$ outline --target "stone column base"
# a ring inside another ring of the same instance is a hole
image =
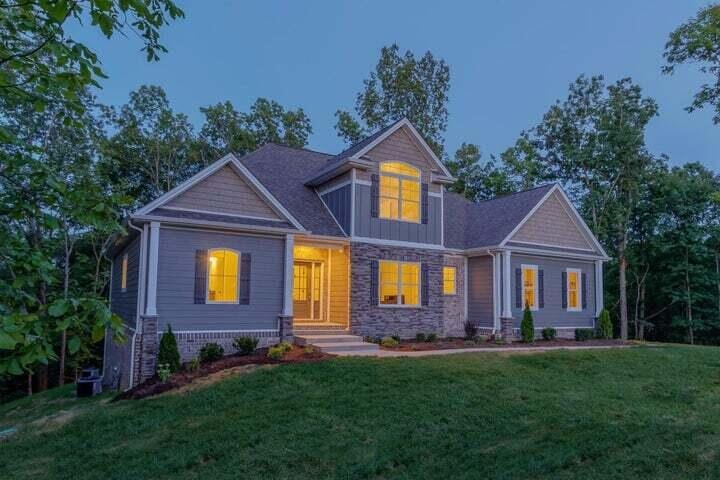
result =
[[[137,336],[135,345],[134,374],[132,387],[154,376],[156,372],[159,343],[157,330],[158,322],[158,315],[143,315],[141,318],[141,333]]]
[[[511,341],[515,338],[513,324],[514,319],[511,317],[501,317],[500,321],[501,323],[501,328],[500,332],[503,339],[507,341]]]
[[[279,318],[279,335],[280,341],[284,341],[293,342],[293,315],[284,315],[280,314],[278,318]]]

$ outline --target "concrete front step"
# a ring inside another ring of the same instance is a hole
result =
[[[311,344],[315,345],[327,343],[355,343],[363,341],[361,337],[355,335],[343,334],[318,334],[315,332],[312,334],[295,334],[296,344],[303,345]]]
[[[343,329],[320,329],[316,328],[312,329],[299,329],[295,328],[293,331],[293,335],[296,337],[300,337],[320,335],[324,336],[329,335],[343,335],[347,334],[347,330]]]
[[[379,346],[372,343],[364,342],[361,336],[345,334],[306,335],[296,334],[295,339],[296,343],[300,345],[312,345],[324,352],[339,355],[375,355],[379,350]]]

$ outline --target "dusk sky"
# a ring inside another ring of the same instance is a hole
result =
[[[307,147],[335,154],[344,148],[334,129],[336,109],[352,109],[363,80],[375,66],[381,46],[395,43],[420,55],[429,50],[452,68],[448,128],[445,134],[447,150],[452,153],[463,142],[479,143],[486,159],[510,146],[522,130],[534,126],[553,102],[566,96],[569,83],[580,74],[604,74],[610,82],[629,75],[660,105],[660,116],[652,121],[648,133],[648,146],[654,154],[668,154],[673,165],[695,160],[719,171],[720,127],[713,125],[710,110],[689,114],[684,110],[704,80],[694,67],[681,68],[671,78],[661,74],[663,48],[669,33],[707,3],[703,1],[512,1],[451,2],[419,1],[362,1],[242,2],[236,1],[180,2],[187,17],[162,30],[162,42],[169,50],[158,63],[146,63],[135,38],[107,40],[89,29],[74,30],[75,37],[100,53],[108,78],[98,96],[103,103],[119,105],[127,101],[129,92],[143,84],[158,84],[166,90],[174,110],[188,114],[198,130],[203,120],[198,108],[229,99],[242,112],[258,97],[273,99],[290,108],[302,107],[310,117],[314,132]]]

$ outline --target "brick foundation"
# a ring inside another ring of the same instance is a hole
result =
[[[233,346],[234,339],[240,336],[246,336],[258,338],[258,348],[261,348],[276,344],[280,341],[279,334],[275,331],[249,331],[245,332],[229,331],[225,332],[220,331],[216,332],[174,332],[181,358],[181,362],[187,362],[198,356],[201,348],[208,343],[216,343],[222,346],[226,355],[238,352]],[[158,341],[161,336],[161,332],[158,336]]]

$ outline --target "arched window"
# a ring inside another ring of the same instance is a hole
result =
[[[211,249],[208,253],[208,269],[207,298],[209,302],[228,303],[238,303],[238,277],[239,255],[237,252],[227,249]]]
[[[379,202],[380,208],[380,218],[419,222],[421,213],[420,202],[420,171],[413,166],[400,162],[385,162],[380,165],[380,194]]]

